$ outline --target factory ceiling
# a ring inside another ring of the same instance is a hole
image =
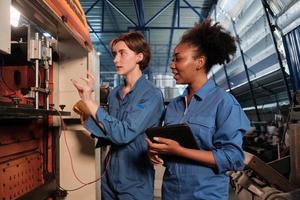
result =
[[[137,30],[143,32],[151,47],[152,57],[147,74],[166,78],[170,71],[169,66],[173,50],[183,33],[195,23],[209,17],[218,22],[235,37],[239,39],[237,45],[238,49],[231,62],[225,65],[215,65],[208,76],[217,84],[233,94],[244,108],[255,109],[259,120],[258,104],[263,108],[265,104],[280,105],[286,105],[291,99],[291,86],[287,63],[284,53],[282,38],[285,34],[293,29],[297,23],[292,22],[299,18],[296,11],[300,5],[299,0],[260,0],[189,0],[80,0],[86,14],[94,47],[100,55],[100,78],[102,82],[108,82],[112,86],[118,85],[113,83],[116,79],[112,57],[109,50],[109,44],[112,39],[122,33]]]
[[[114,72],[114,66],[112,61],[112,57],[109,51],[109,42],[115,37],[125,32],[137,30],[143,32],[151,47],[152,53],[152,59],[150,65],[151,73],[162,74],[168,73],[171,54],[174,47],[185,30],[193,26],[195,22],[200,21],[207,17],[212,7],[216,4],[217,0],[80,0],[81,3],[87,17],[90,28],[90,32],[94,47],[100,55],[101,69],[102,75]]]

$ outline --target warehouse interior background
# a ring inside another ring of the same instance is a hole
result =
[[[215,81],[219,85],[232,93],[249,113],[256,113],[251,115],[254,121],[270,120],[267,112],[278,106],[288,105],[291,98],[292,85],[290,81],[289,70],[284,50],[284,42],[281,35],[287,33],[295,28],[298,18],[296,13],[297,1],[216,1],[207,0],[183,1],[178,0],[170,1],[110,1],[102,1],[80,1],[87,16],[93,43],[100,55],[101,69],[101,82],[106,82],[113,86],[119,83],[114,71],[114,66],[109,48],[109,41],[120,34],[132,30],[139,30],[143,32],[149,43],[153,54],[149,70],[145,72],[155,83],[164,90],[166,99],[172,98],[178,94],[173,83],[169,66],[173,50],[184,31],[198,22],[208,17],[220,23],[240,40],[239,50],[231,63],[226,66],[215,66],[210,75]],[[288,8],[294,9],[293,16],[285,17]],[[267,18],[266,12],[270,13]]]
[[[269,199],[266,195],[270,188],[283,194],[282,198],[291,199],[299,197],[300,177],[300,7],[300,0],[79,0],[58,1],[50,0],[1,0],[0,5],[0,181],[0,199],[44,199],[56,196],[67,199],[100,199],[99,181],[94,184],[101,174],[101,164],[108,149],[94,149],[95,144],[81,124],[78,116],[71,108],[79,98],[69,79],[78,78],[89,69],[95,73],[99,87],[94,97],[101,103],[100,88],[112,88],[122,83],[122,77],[116,75],[109,44],[112,39],[121,34],[131,31],[141,31],[150,45],[152,53],[150,65],[144,72],[145,76],[162,90],[166,102],[180,94],[186,86],[176,85],[169,67],[173,50],[184,32],[198,22],[208,18],[219,23],[238,39],[236,53],[231,62],[225,65],[214,66],[209,75],[214,82],[236,98],[251,121],[251,129],[244,139],[244,150],[254,155],[258,164],[249,164],[249,171],[242,172],[249,177],[249,185],[260,189],[260,194],[239,182],[240,176],[232,173],[232,199]],[[161,178],[163,169],[159,168],[156,175],[155,186],[155,198],[160,199]],[[71,7],[75,15],[64,15]],[[264,169],[269,173],[263,174]],[[69,188],[68,194],[64,193]]]

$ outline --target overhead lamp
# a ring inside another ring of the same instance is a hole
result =
[[[101,52],[97,52],[97,55],[100,56],[101,54]]]
[[[44,32],[43,35],[44,36],[48,38],[52,36],[47,32]]]
[[[12,6],[10,8],[10,24],[15,27],[17,27],[19,23],[20,16],[20,12],[15,8]]]

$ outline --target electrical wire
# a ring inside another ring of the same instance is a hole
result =
[[[111,157],[111,153],[109,152],[107,156],[107,160],[104,172],[102,174],[100,177],[94,180],[89,182],[85,182],[80,179],[77,174],[74,168],[73,158],[72,157],[67,140],[65,130],[67,130],[61,114],[56,108],[53,108],[59,115],[61,123],[61,127],[59,132],[59,139],[61,135],[62,132],[64,135],[64,139],[65,143],[68,153],[70,160],[72,170],[73,174],[77,181],[81,183],[82,185],[76,188],[71,189],[67,189],[57,184],[58,188],[65,191],[70,192],[76,191],[86,186],[97,182],[106,174],[108,167],[110,163]]]

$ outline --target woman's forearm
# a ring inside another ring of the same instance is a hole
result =
[[[84,101],[84,102],[89,110],[93,118],[94,117],[96,120],[96,113],[97,111],[99,106],[92,100],[86,100],[88,101]]]
[[[216,162],[213,155],[212,151],[199,150],[193,149],[183,148],[185,147],[179,147],[175,152],[174,151],[175,155],[190,159],[196,161],[197,161],[208,166],[212,167],[216,167]]]

